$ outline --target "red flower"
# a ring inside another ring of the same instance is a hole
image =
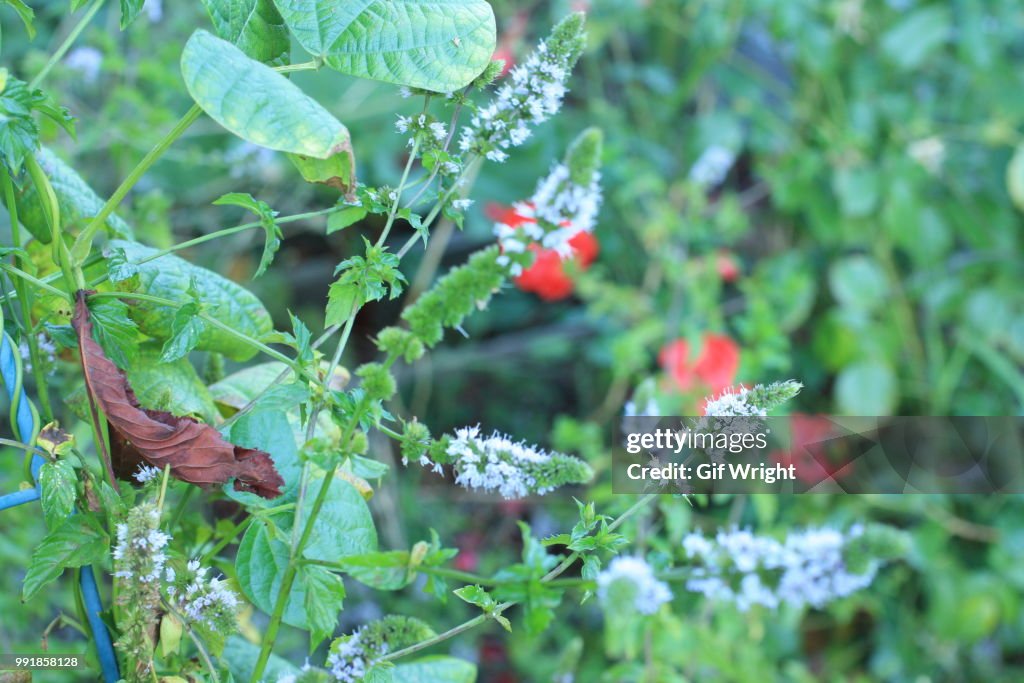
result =
[[[714,394],[718,394],[733,384],[739,365],[739,346],[727,336],[708,333],[704,335],[701,350],[695,361],[691,363],[689,343],[683,339],[677,339],[665,345],[659,354],[659,363],[671,376],[680,390],[686,391],[699,384],[708,389]]]
[[[731,283],[736,281],[741,274],[739,262],[733,254],[726,250],[720,250],[716,255],[716,268],[719,275],[724,282]]]
[[[831,479],[837,481],[852,473],[855,464],[843,453],[833,453],[829,456],[829,440],[836,437],[833,424],[826,417],[795,413],[790,416],[790,451],[777,451],[771,455],[778,462],[784,466],[794,465],[794,470],[797,478],[808,484],[814,485]]]
[[[563,299],[571,295],[574,289],[574,283],[565,271],[563,259],[556,251],[543,248],[536,244],[530,244],[528,248],[536,254],[534,263],[514,279],[515,283],[521,290],[534,293],[546,301],[554,301]],[[600,251],[600,246],[596,237],[588,232],[580,231],[568,241],[573,253],[573,258],[580,270],[585,270],[593,263]],[[529,223],[535,223],[536,219],[525,209],[519,210],[516,206],[506,207],[496,204],[489,204],[485,210],[486,215],[493,220],[513,228]]]

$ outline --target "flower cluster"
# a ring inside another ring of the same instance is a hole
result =
[[[237,611],[240,603],[238,597],[224,579],[206,579],[208,568],[202,567],[196,558],[188,562],[184,570],[177,572],[172,568],[167,568],[165,574],[166,581],[169,585],[166,590],[169,602],[190,622],[206,626],[212,630],[221,632],[234,630]]]
[[[785,603],[797,607],[811,606],[819,608],[836,599],[847,596],[869,585],[873,580],[879,565],[877,559],[859,563],[860,567],[851,567],[847,553],[850,543],[864,534],[863,526],[855,526],[846,532],[828,528],[809,529],[789,534],[783,542],[764,536],[758,536],[745,529],[720,530],[712,541],[696,531],[683,538],[683,546],[686,557],[698,563],[686,584],[688,590],[704,594],[708,599],[732,602],[743,612],[758,604],[773,609]]]
[[[154,481],[160,477],[162,473],[161,469],[151,465],[141,464],[133,477],[137,482],[144,484]]]
[[[325,666],[333,680],[342,683],[355,683],[363,681],[381,657],[387,654],[393,648],[400,648],[408,644],[421,641],[435,634],[423,621],[410,617],[391,615],[369,623],[355,630],[352,634],[335,639],[330,647]]]
[[[792,379],[765,385],[759,384],[750,389],[744,387],[728,388],[716,397],[709,397],[705,402],[703,413],[709,417],[727,417],[766,416],[768,412],[796,396],[804,386],[799,382]]]
[[[115,563],[115,576],[128,579],[141,583],[151,583],[159,581],[163,573],[166,557],[164,550],[172,537],[158,529],[160,515],[156,507],[150,504],[145,504],[132,509],[126,521],[118,524],[116,528],[117,541],[113,550],[113,556]]]
[[[738,345],[730,338],[723,335],[708,333],[703,336],[701,348],[695,360],[690,359],[691,352],[689,343],[684,339],[677,339],[665,345],[659,353],[659,362],[672,379],[679,390],[687,391],[697,386],[709,388],[713,395],[721,392],[734,383],[739,366],[740,354]]]
[[[507,499],[522,498],[530,494],[543,495],[565,484],[586,482],[592,475],[592,471],[586,463],[574,457],[554,452],[548,452],[521,442],[516,442],[498,432],[486,437],[481,436],[479,427],[466,427],[456,431],[453,437],[444,437],[431,450],[431,455],[420,460],[423,465],[433,467],[440,463],[451,464],[455,471],[457,484],[465,488],[497,492]]]
[[[664,604],[672,599],[672,592],[666,584],[656,578],[650,565],[640,557],[617,557],[612,560],[607,568],[600,572],[596,579],[598,597],[605,608],[617,608],[623,604],[628,604],[639,613],[648,615],[653,614]]]
[[[531,126],[542,123],[558,112],[567,91],[565,83],[584,46],[583,14],[573,14],[560,22],[546,41],[542,41],[526,61],[511,70],[510,81],[500,87],[493,101],[478,110],[460,136],[459,146],[462,151],[480,154],[493,161],[502,162],[508,158],[508,149],[522,145],[531,134]]]

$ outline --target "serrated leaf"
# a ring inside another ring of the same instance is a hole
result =
[[[241,50],[203,30],[197,30],[189,39],[182,54],[181,68],[187,89],[200,107],[217,122],[239,137],[266,148],[323,159],[351,150],[350,138],[347,129],[325,109],[286,78],[269,67],[246,56]]]
[[[258,340],[272,330],[271,317],[260,301],[250,292],[239,285],[213,272],[190,263],[170,253],[137,266],[137,275],[114,284],[122,291],[142,293],[178,301],[186,300],[194,283],[196,295],[209,315],[234,329]],[[159,339],[167,339],[173,336],[173,324],[178,307],[170,307],[143,301],[135,301],[131,309],[131,315],[143,333]],[[257,352],[255,348],[240,342],[236,337],[210,325],[202,333],[195,349],[221,353],[234,360],[243,361],[252,358]],[[122,249],[129,263],[136,264],[146,257],[156,254],[157,250],[133,242],[113,240],[106,253],[109,259],[116,249]]]
[[[57,198],[63,231],[81,228],[93,217],[98,214],[104,202],[77,172],[46,147],[39,147],[35,158],[47,176]],[[38,239],[47,244],[51,241],[50,228],[46,221],[44,210],[34,184],[27,182],[15,198],[21,223]],[[105,226],[115,237],[132,239],[133,229],[115,214],[107,218]]]
[[[31,600],[40,590],[60,576],[66,568],[78,567],[98,561],[105,556],[110,540],[93,517],[85,515],[75,515],[68,518],[58,527],[45,536],[34,551],[23,582],[22,599],[26,601]]]
[[[184,358],[169,363],[161,361],[161,344],[154,342],[148,342],[139,346],[138,356],[126,367],[126,374],[140,404],[148,408],[167,411],[175,415],[197,415],[210,424],[215,424],[218,418],[217,408],[209,391],[200,378],[194,367]]]
[[[287,63],[291,45],[289,35],[283,20],[271,0],[202,0],[219,37],[232,43],[248,56],[258,61],[275,66]]]
[[[66,459],[43,463],[39,473],[39,481],[41,489],[40,501],[47,527],[53,529],[61,525],[73,509],[76,497],[75,487],[77,479],[74,469]]]
[[[216,205],[232,205],[241,207],[251,211],[257,215],[265,232],[265,244],[258,269],[253,276],[253,279],[258,278],[267,270],[280,246],[280,242],[283,234],[275,219],[277,212],[273,211],[267,203],[256,199],[247,193],[229,193],[222,196],[212,203]]]
[[[145,4],[146,0],[120,0],[120,11],[121,9],[120,26],[121,30],[124,30],[135,20]]]
[[[433,656],[398,665],[391,671],[393,683],[475,683],[477,674],[476,666],[466,661],[452,657],[444,656]]]
[[[30,40],[35,38],[36,31],[34,25],[34,11],[26,4],[21,0],[3,0],[3,3],[12,8],[20,17],[25,27],[27,33]]]
[[[496,42],[495,18],[489,3],[481,0],[372,0],[355,3],[339,3],[332,0],[274,0],[293,35],[308,52],[323,58],[329,67],[354,76],[441,92],[449,92],[466,86],[484,70],[494,53]]]
[[[13,173],[18,171],[26,156],[38,148],[38,127],[32,116],[32,108],[37,99],[22,80],[9,77],[6,69],[1,69],[0,74],[3,88],[0,92],[0,158]]]
[[[336,479],[331,483],[328,496],[315,523],[309,543],[304,554],[306,558],[334,562],[348,556],[372,552],[376,547],[376,533],[368,508],[354,488],[345,482]],[[246,597],[256,606],[268,614],[272,612],[289,556],[289,543],[276,538],[265,523],[255,523],[247,530],[239,547],[235,563],[239,585]],[[304,576],[309,567],[304,567],[291,591],[284,614],[285,623],[307,630],[311,629],[310,616],[307,612],[305,595],[309,581]],[[272,517],[275,525],[290,535],[292,513]],[[312,582],[341,582],[341,578],[327,572],[333,579],[318,575]],[[316,491],[320,481],[314,477],[310,483],[311,490]],[[305,499],[305,505],[311,508],[315,495]],[[307,519],[311,510],[304,510]],[[328,593],[337,599],[338,593]]]
[[[344,585],[340,578],[322,567],[305,566],[301,579],[305,589],[304,605],[311,635],[310,652],[321,642],[332,635],[337,625],[338,615],[342,608],[345,595]]]
[[[175,314],[172,324],[172,336],[164,344],[160,359],[164,363],[169,363],[184,357],[197,346],[207,328],[205,321],[198,317],[199,309],[198,305],[194,303],[188,303],[179,308]]]
[[[138,328],[129,316],[129,309],[123,301],[116,299],[101,299],[89,301],[89,309],[93,324],[93,331],[96,339],[108,357],[120,368],[127,368],[138,353]]]

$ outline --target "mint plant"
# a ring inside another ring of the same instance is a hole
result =
[[[520,560],[481,575],[451,566],[455,553],[437,533],[406,548],[382,548],[368,500],[387,478],[408,477],[415,465],[473,491],[510,500],[544,495],[592,480],[596,465],[569,453],[549,451],[473,424],[438,436],[415,416],[397,417],[395,366],[422,358],[533,264],[541,249],[570,257],[574,236],[594,230],[601,202],[602,132],[584,127],[546,173],[540,168],[535,193],[516,209],[520,225],[496,224],[493,244],[476,251],[403,306],[395,323],[372,332],[377,359],[349,369],[343,366],[361,312],[377,302],[400,301],[407,293],[406,258],[445,224],[460,225],[471,202],[472,184],[488,163],[503,163],[560,109],[585,44],[584,16],[575,13],[558,22],[530,56],[501,79],[491,7],[481,0],[441,3],[380,1],[362,7],[283,0],[204,0],[211,26],[196,29],[181,49],[180,74],[193,103],[105,199],[40,140],[44,119],[75,134],[75,120],[42,85],[80,31],[74,29],[30,83],[0,70],[0,181],[11,225],[11,244],[3,248],[3,376],[11,401],[12,438],[1,442],[26,454],[23,495],[2,499],[1,509],[38,499],[47,531],[32,554],[21,589],[25,601],[41,601],[64,574],[79,574],[76,623],[91,643],[90,662],[107,681],[473,681],[476,667],[467,660],[423,652],[485,622],[537,636],[550,629],[567,597],[597,597],[612,625],[647,634],[672,607],[671,583],[694,555],[692,540],[659,558],[614,557],[632,543],[626,527],[650,512],[656,496],[642,497],[617,516],[598,514],[593,502],[579,504],[579,520],[570,532],[541,538],[523,521]],[[303,180],[332,189],[333,205],[287,216],[239,185],[213,203],[249,211],[255,220],[175,244],[149,247],[117,212],[145,175],[204,116],[247,143],[285,154]],[[361,250],[337,262],[323,312],[323,330],[290,314],[288,329],[276,329],[265,304],[243,285],[184,259],[185,249],[253,230],[264,244],[253,279],[270,275],[289,223],[325,216],[327,232],[359,231],[367,218],[381,218],[380,233],[360,232]],[[322,69],[392,84],[420,106],[420,113],[396,115],[394,129],[407,140],[404,166],[392,185],[367,186],[358,174],[361,145],[340,120],[288,76]],[[365,592],[349,595],[354,582],[379,591],[407,591],[417,584],[441,603],[455,596],[479,613],[460,624],[430,623],[408,614],[372,618],[339,636],[339,615]],[[715,398],[709,415],[764,414],[796,394],[797,384],[759,386]],[[284,659],[287,626],[301,631],[311,656],[304,662]],[[211,525],[195,502],[231,504],[240,513]],[[393,470],[372,445],[380,437],[394,442],[407,468]],[[122,1],[119,26],[130,31],[145,3]],[[879,565],[862,559],[858,588],[869,583]],[[93,19],[103,2],[96,0],[81,12],[79,28]],[[392,238],[399,223],[413,230],[397,249]],[[68,392],[51,392],[51,372],[60,372]],[[33,14],[20,2],[9,3],[30,28]],[[26,363],[31,367],[33,397],[25,395]],[[257,361],[227,374],[224,362]],[[292,41],[308,54],[308,61],[293,60]]]

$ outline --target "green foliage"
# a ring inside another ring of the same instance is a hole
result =
[[[257,200],[248,193],[229,193],[218,198],[213,204],[218,205],[230,205],[239,206],[249,210],[256,214],[265,232],[265,244],[258,268],[253,276],[254,279],[264,274],[273,261],[275,255],[280,247],[280,242],[283,235],[280,227],[275,220],[277,212],[272,210],[266,202]]]
[[[98,561],[107,554],[109,546],[109,539],[94,517],[87,515],[73,515],[44,536],[35,548],[24,578],[22,592],[22,599],[27,601],[32,599],[44,588],[63,574],[66,569],[79,567]]]
[[[190,94],[209,116],[234,134],[262,147],[322,159],[351,152],[349,134],[346,128],[325,109],[282,75],[265,65],[246,56],[241,50],[203,30],[197,30],[185,46],[181,62],[182,74]]]
[[[456,0],[439,4],[431,0],[414,0],[407,2],[380,0],[326,11],[320,2],[309,0],[274,0],[293,35],[308,52],[321,58],[333,69],[362,78],[368,78],[440,92],[449,92],[467,85],[487,66],[495,47],[495,22],[490,5],[482,0]]]
[[[66,109],[52,105],[40,89],[30,89],[25,82],[11,76],[6,68],[0,68],[0,157],[10,174],[15,174],[20,170],[25,157],[36,152],[39,146],[39,128],[33,116],[33,112],[38,112],[73,133],[72,119]]]
[[[59,459],[42,465],[39,474],[39,482],[41,489],[41,496],[40,500],[47,527],[52,530],[63,524],[68,515],[72,512],[77,495],[77,478],[74,468],[67,459]]]
[[[372,245],[364,238],[365,256],[354,256],[339,263],[335,270],[336,280],[329,289],[325,323],[329,325],[339,325],[357,312],[366,303],[379,300],[387,295],[389,299],[395,299],[400,295],[406,278],[398,268],[399,260],[397,255],[388,252],[386,247]]]
[[[249,57],[272,66],[277,66],[287,63],[291,45],[287,29],[272,0],[203,0],[204,5],[215,27],[219,37],[233,44]]]

